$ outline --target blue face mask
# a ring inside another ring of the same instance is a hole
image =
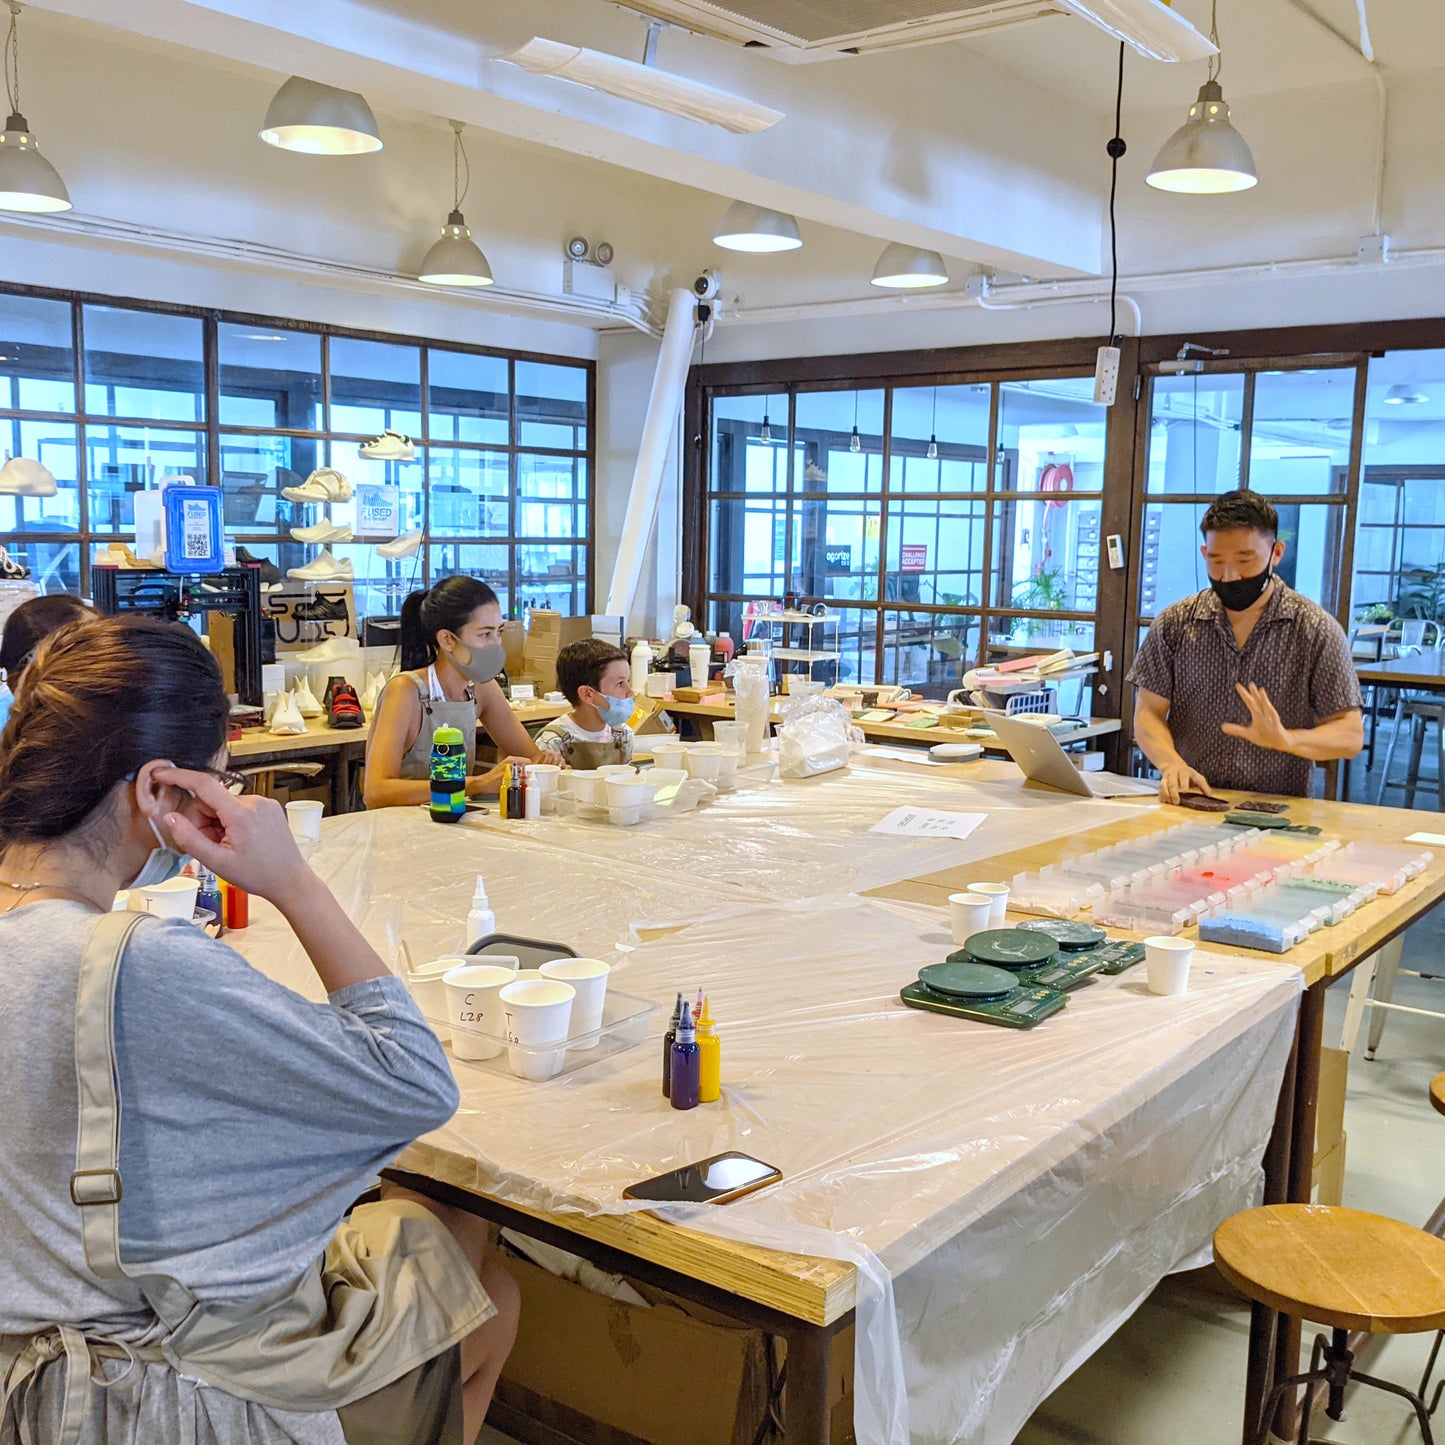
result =
[[[154,821],[148,818],[147,820],[159,846],[151,851],[145,864],[128,886],[131,890],[153,886],[165,882],[178,875],[184,866],[185,856],[166,843]]]
[[[632,716],[635,707],[634,700],[630,697],[626,698],[608,697],[604,702],[594,704],[606,724],[613,728],[620,728],[626,725]]]

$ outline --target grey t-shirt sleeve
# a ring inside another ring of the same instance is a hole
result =
[[[1316,633],[1310,678],[1310,707],[1316,719],[1324,719],[1348,710],[1362,708],[1363,704],[1360,686],[1348,639],[1336,620],[1326,615],[1321,621]]]
[[[1127,682],[1136,687],[1172,700],[1174,692],[1174,642],[1170,620],[1162,615],[1152,623],[1128,673]]]
[[[341,989],[325,1003],[313,1003],[272,981],[227,947],[184,922],[144,923],[133,936],[120,971],[115,1026],[118,1077],[122,1100],[121,1159],[124,1188],[120,1219],[123,1257],[132,1261],[180,1260],[183,1281],[204,1295],[249,1290],[316,1255],[357,1193],[413,1139],[450,1119],[459,1097],[446,1055],[400,980],[390,975]]]

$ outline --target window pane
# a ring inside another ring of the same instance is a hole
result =
[[[585,610],[585,549],[567,545],[526,544],[516,547],[516,569],[517,603],[519,609],[548,608],[569,616],[580,616]]]
[[[431,497],[430,532],[434,538],[454,536],[503,537],[509,534],[509,456],[505,453],[467,450],[433,446],[428,449],[428,469]]]
[[[984,661],[995,664],[1022,657],[1068,648],[1078,654],[1095,650],[1095,634],[1093,623],[1055,619],[1045,615],[994,620],[990,626]],[[1069,716],[1090,718],[1093,692],[1089,676],[1061,678],[1048,686],[1054,694],[1050,710]]]
[[[420,434],[420,351],[417,347],[334,336],[330,343],[330,431],[369,437],[390,428],[416,439]]]
[[[927,492],[982,489],[986,486],[990,398],[990,388],[986,383],[960,386],[898,388],[893,391],[891,489]],[[937,459],[928,458],[931,440],[936,445]]]
[[[204,368],[202,358],[202,324],[200,319],[139,310],[88,306],[83,308],[85,356],[85,407],[89,414],[191,422],[204,421]]]
[[[587,442],[587,371],[584,367],[552,365],[519,360],[515,366],[517,398],[518,443],[557,449],[585,449]]]
[[[75,409],[71,305],[66,302],[0,294],[0,408],[70,412]]]
[[[1151,426],[1146,490],[1151,494],[1217,494],[1239,486],[1244,377],[1237,373],[1155,377],[1151,384]]]
[[[1285,556],[1275,570],[1285,583],[1333,612],[1336,592],[1342,581],[1338,576],[1338,561],[1343,548],[1343,532],[1346,510],[1343,506],[1276,502],[1280,521],[1279,538],[1286,543]]]
[[[586,464],[583,458],[553,457],[518,454],[517,496],[515,534],[520,537],[572,538],[587,536]]]
[[[429,549],[430,577],[433,585],[445,577],[456,574],[469,575],[487,583],[498,596],[505,617],[511,614],[508,575],[508,548],[504,545],[489,545],[446,543],[431,545]]]
[[[221,454],[224,522],[228,530],[243,533],[273,533],[293,525],[302,525],[299,507],[281,496],[282,488],[298,486],[317,466],[321,443],[315,440],[223,434],[220,440]]]
[[[343,473],[351,483],[353,495],[349,501],[330,503],[328,515],[333,524],[350,526],[357,535],[384,540],[422,526],[423,517],[423,490],[426,456],[420,448],[415,463],[392,463],[357,456],[352,442],[331,443],[329,465]],[[315,520],[317,513],[308,513],[308,520]],[[299,505],[293,515],[300,515]]]
[[[80,543],[76,541],[59,541],[45,542],[29,540],[6,541],[6,550],[13,559],[29,567],[31,574],[27,584],[42,594],[65,592],[80,595]]]
[[[218,328],[220,388],[219,413],[222,424],[302,430],[321,429],[321,340],[320,335],[240,324],[221,324]]]
[[[787,505],[785,497],[745,497],[710,501],[710,591],[751,597],[780,598],[785,590],[785,563],[787,540]]]
[[[1266,495],[1319,495],[1343,492],[1346,488],[1351,436],[1356,372],[1352,368],[1260,373],[1256,379],[1250,451],[1250,488]]]
[[[1064,501],[1036,499],[997,502],[994,517],[995,605],[1033,611],[1093,611],[1097,605],[1100,540],[1100,503],[1096,501]]]
[[[1202,539],[1198,528],[1208,505],[1180,503],[1164,505],[1155,503],[1146,506],[1140,565],[1140,614],[1142,618],[1154,618],[1169,605],[1208,586],[1209,581],[1200,548]]]
[[[22,497],[0,494],[0,534],[25,531],[44,532],[77,532],[80,524],[77,476],[77,428],[66,423],[13,419],[0,419],[0,450],[38,461],[52,472],[57,482],[57,493],[51,497]]]
[[[793,440],[803,465],[803,481],[794,480],[795,488],[813,491],[879,491],[883,483],[881,466],[884,393],[882,389],[800,393],[796,399],[796,432]],[[855,453],[850,445],[855,426],[859,435],[859,450]]]
[[[980,606],[984,599],[984,537],[986,510],[984,500],[971,498],[947,499],[911,497],[891,503],[888,515],[888,573],[885,592],[888,600],[911,601],[950,607]]]
[[[508,362],[505,358],[428,348],[428,425],[430,438],[435,441],[460,441],[506,445],[510,439]]]
[[[732,396],[715,398],[712,405],[713,449],[709,488],[711,492],[780,491],[787,487],[787,397]],[[766,443],[761,440],[764,417],[768,418],[771,439]],[[766,409],[771,406],[777,407],[773,413]]]
[[[868,601],[877,599],[880,534],[880,505],[877,498],[795,500],[793,514],[792,589],[808,600],[827,598]]]
[[[980,618],[957,613],[935,614],[921,612],[887,611],[884,615],[884,659],[882,680],[887,683],[897,683],[939,698],[962,685],[962,673],[971,667],[978,651]]]
[[[1107,409],[1092,402],[1093,381],[1090,377],[1003,383],[1000,388],[998,489],[1041,492],[1100,491],[1102,487],[1105,424]]]
[[[838,683],[849,685],[875,685],[879,680],[877,662],[877,616],[874,612],[840,607]]]
[[[202,483],[206,482],[204,437],[198,432],[144,427],[92,426],[85,429],[88,501],[91,531],[101,533],[134,531],[134,493],[157,486],[167,479],[185,474]]]

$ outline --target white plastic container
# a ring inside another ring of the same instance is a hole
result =
[[[692,641],[688,648],[688,653],[692,686],[697,689],[705,688],[709,680],[708,676],[711,658],[711,647],[704,641]]]
[[[634,645],[630,655],[631,685],[634,696],[642,696],[646,694],[647,679],[651,669],[652,657],[652,650],[646,641],[639,639]]]

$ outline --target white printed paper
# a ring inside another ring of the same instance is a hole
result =
[[[1440,834],[1422,831],[1407,836],[1405,841],[1409,843],[1419,843],[1434,846],[1445,846],[1445,834]]]
[[[931,810],[906,805],[895,810],[872,827],[871,832],[916,837],[965,839],[988,817],[985,813]]]

